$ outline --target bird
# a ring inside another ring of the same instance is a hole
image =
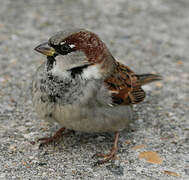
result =
[[[40,118],[52,122],[57,122],[62,126],[53,136],[41,138],[39,140],[42,146],[57,141],[63,134],[66,130],[93,133],[110,132],[115,133],[114,143],[110,152],[106,154],[98,153],[94,155],[100,158],[98,165],[115,159],[117,147],[119,132],[128,127],[133,118],[133,105],[142,102],[146,96],[142,86],[154,81],[161,80],[162,76],[158,74],[136,74],[127,66],[121,63],[115,59],[105,44],[96,33],[80,28],[70,28],[56,33],[45,42],[35,47],[35,52],[36,51],[46,56],[46,59],[37,70],[33,78],[32,85],[32,96],[33,106]]]

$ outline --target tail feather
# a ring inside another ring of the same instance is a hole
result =
[[[143,74],[139,75],[136,75],[142,86],[143,85],[150,83],[154,81],[162,80],[162,76],[157,74]]]

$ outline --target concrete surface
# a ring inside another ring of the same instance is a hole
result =
[[[189,0],[142,0],[138,1],[130,0],[77,0],[14,0],[1,0],[0,11],[0,153],[0,179],[70,179],[126,179],[130,180],[189,179],[189,71]],[[32,108],[29,86],[36,69],[45,58],[34,52],[33,48],[50,37],[53,33],[73,25],[83,27],[96,32],[106,43],[116,58],[128,65],[137,73],[152,72],[157,72],[163,75],[164,81],[146,86],[147,96],[144,102],[134,107],[139,118],[131,125],[131,129],[120,132],[118,158],[115,162],[95,167],[93,165],[96,160],[91,158],[95,152],[108,152],[113,143],[113,134],[87,134],[79,133],[64,137],[60,143],[55,146],[51,145],[41,150],[38,149],[38,144],[33,145],[29,142],[34,141],[39,137],[52,134],[60,126],[56,125],[50,125],[38,118]],[[150,163],[143,159],[139,159],[139,154],[146,151],[154,151],[160,156],[162,163],[156,164]],[[166,171],[174,172],[172,174]]]

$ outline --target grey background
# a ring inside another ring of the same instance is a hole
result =
[[[189,179],[189,122],[189,49],[189,0],[183,0],[99,0],[63,0],[1,0],[0,11],[0,179],[128,179],[143,179],[147,180],[162,179]],[[50,125],[38,118],[32,108],[29,86],[36,68],[45,60],[43,56],[34,52],[33,48],[50,37],[53,33],[74,25],[74,26],[86,28],[97,33],[102,38],[116,58],[129,66],[137,73],[157,72],[163,75],[164,79],[161,83],[156,83],[146,86],[147,96],[144,102],[134,107],[138,118],[131,126],[129,130],[125,130],[120,133],[119,143],[118,158],[115,162],[93,167],[93,163],[97,160],[90,157],[96,152],[107,152],[112,147],[114,134],[89,134],[79,133],[64,137],[60,143],[55,146],[51,145],[41,150],[38,149],[38,144],[32,145],[30,142],[46,135],[51,135],[60,126],[56,125]],[[138,158],[139,153],[144,151],[154,151],[158,153],[163,161],[160,165],[152,164]],[[164,174],[164,170],[176,172],[181,177],[175,177]],[[144,143],[145,147],[135,150],[131,148]]]

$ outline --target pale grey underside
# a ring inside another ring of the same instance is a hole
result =
[[[48,95],[53,92],[47,87],[41,90],[41,81],[48,81],[46,76],[45,67],[44,63],[38,70],[34,78],[33,85],[33,92],[32,90],[34,108],[40,117],[49,121],[55,121],[61,124],[65,128],[79,131],[88,132],[101,132],[116,131],[121,130],[127,127],[129,123],[133,118],[133,112],[131,106],[113,106],[112,103],[111,97],[108,90],[105,87],[103,81],[94,79],[88,80],[84,79],[80,76],[75,79],[70,81],[71,82],[70,86],[78,86],[75,89],[70,87],[65,92],[59,93],[61,97],[56,99],[56,102],[49,102]],[[66,73],[66,76],[62,76],[61,82],[64,83],[64,82],[68,84],[70,76]],[[42,101],[42,97],[46,97],[46,99]],[[45,85],[49,86],[48,83]],[[64,72],[65,73],[69,72]]]

